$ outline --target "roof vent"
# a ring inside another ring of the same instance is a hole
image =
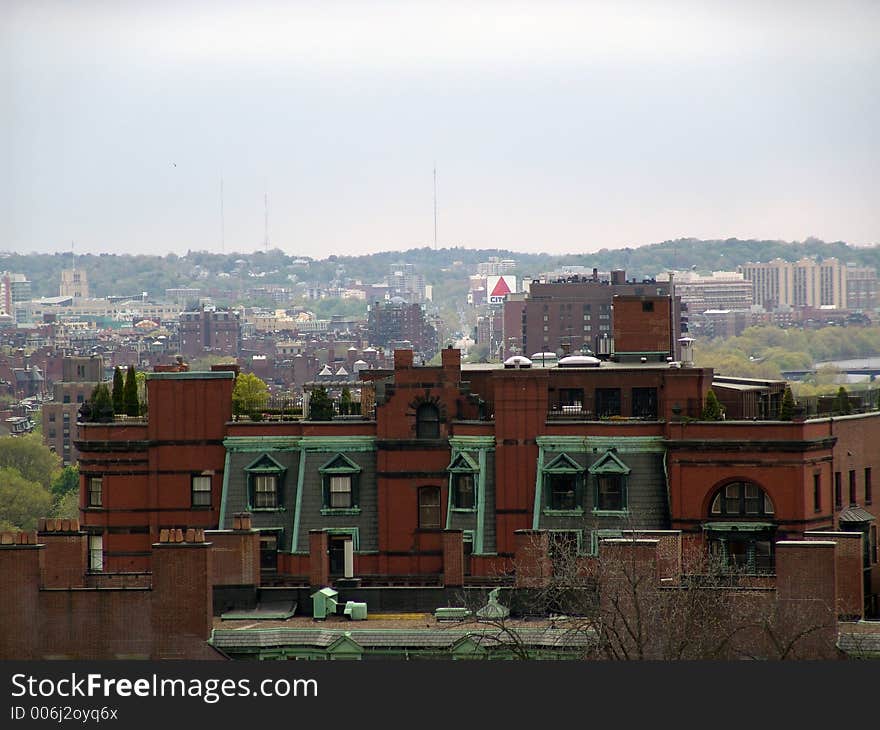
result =
[[[597,358],[585,355],[571,355],[563,358],[558,362],[559,367],[564,368],[569,367],[599,367],[601,361]]]
[[[533,362],[528,358],[521,355],[514,355],[504,361],[504,368],[511,368],[519,369],[523,368],[531,368]]]

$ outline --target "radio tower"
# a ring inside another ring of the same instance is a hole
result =
[[[436,163],[433,170],[433,197],[434,219],[434,250],[437,251],[437,194],[436,171]]]
[[[225,254],[225,227],[224,204],[224,183],[223,178],[221,175],[220,184],[220,211],[221,233],[221,252]]]
[[[269,222],[268,199],[268,194],[267,191],[264,195],[265,213],[265,229],[264,248],[267,253],[269,249],[269,227],[268,229]]]

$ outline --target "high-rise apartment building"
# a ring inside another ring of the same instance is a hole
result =
[[[237,313],[229,310],[217,310],[203,307],[196,311],[181,312],[179,321],[180,349],[182,355],[186,357],[196,357],[208,353],[237,358],[241,352],[241,324]]]
[[[62,363],[62,380],[53,384],[53,401],[43,404],[43,438],[45,445],[57,453],[65,466],[76,463],[79,457],[75,444],[77,437],[77,418],[79,409],[90,396],[96,385],[104,379],[104,361],[99,355],[92,357],[64,357]]]
[[[29,301],[31,297],[31,283],[23,274],[4,272],[0,276],[0,305],[3,309],[3,314],[15,316],[16,303],[20,302]]]
[[[701,313],[707,310],[747,309],[752,306],[754,300],[753,283],[745,279],[741,272],[716,271],[706,277],[690,272],[673,272],[675,293],[687,307],[689,313]],[[657,280],[668,280],[669,274],[657,275]]]
[[[861,267],[850,264],[846,268],[846,293],[847,309],[862,311],[871,311],[876,309],[878,304],[877,293],[878,286],[877,273],[873,267]]]
[[[789,262],[778,258],[766,263],[747,263],[738,269],[753,284],[754,302],[769,310],[788,307],[814,307],[829,306],[843,309],[847,307],[847,268],[835,258],[829,258],[818,262],[814,259],[804,258],[796,262]]]
[[[669,281],[643,280],[626,280],[624,270],[611,271],[610,281],[600,280],[597,273],[590,277],[573,276],[552,281],[532,281],[526,302],[513,301],[504,306],[521,311],[521,331],[517,342],[514,332],[504,331],[505,357],[517,350],[528,357],[537,352],[576,353],[586,349],[602,356],[613,353],[613,304],[615,296],[656,297],[673,297],[670,311],[672,339],[677,340],[682,330],[681,301],[672,295],[672,285]],[[668,352],[677,352],[676,342],[671,342]],[[505,325],[511,322],[512,317],[505,317]]]

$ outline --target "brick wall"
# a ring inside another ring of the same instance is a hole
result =
[[[804,533],[804,541],[833,541],[837,544],[835,569],[836,577],[837,607],[838,616],[842,619],[851,620],[859,620],[863,618],[864,608],[864,582],[862,533],[850,532],[833,532],[818,531]]]
[[[443,573],[445,586],[462,586],[464,582],[464,562],[463,539],[463,530],[443,530]]]

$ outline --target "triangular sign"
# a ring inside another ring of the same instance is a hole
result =
[[[505,277],[499,277],[498,281],[492,291],[490,295],[492,297],[501,297],[505,296],[511,292],[511,291],[504,278]]]

